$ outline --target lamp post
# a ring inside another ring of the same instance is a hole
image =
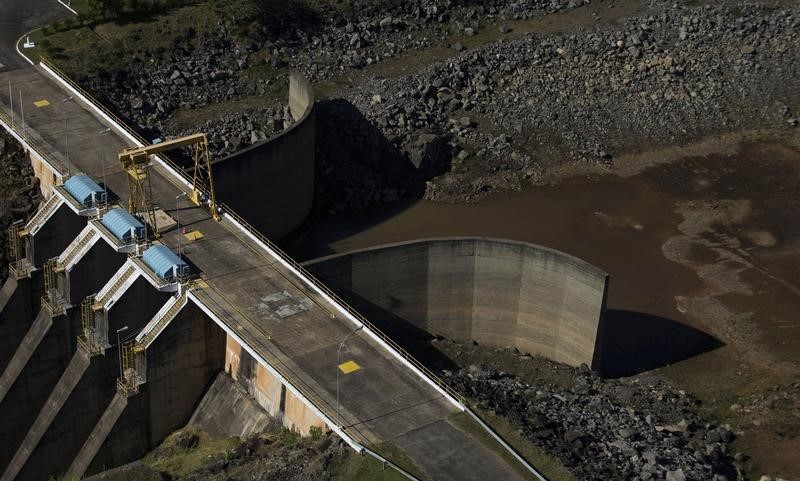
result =
[[[118,356],[119,360],[120,370],[120,378],[124,378],[124,375],[122,363],[122,348],[120,340],[120,333],[128,330],[128,326],[124,326],[116,331],[117,337]]]
[[[183,192],[175,197],[176,207],[176,217],[178,236],[178,250],[179,258],[182,258],[182,241],[181,237],[182,237],[180,222],[180,213],[179,206],[178,202],[180,198],[185,196],[188,194],[185,192]]]
[[[101,150],[101,158],[102,170],[104,195],[103,204],[103,211],[107,207],[108,199],[107,185],[106,172],[106,165],[105,150],[103,147]],[[106,134],[112,130],[110,128],[106,128],[99,131],[97,136],[102,136]],[[98,143],[102,143],[99,140]]]
[[[11,116],[11,121],[10,119],[11,124],[12,132],[14,128],[14,104],[13,99],[12,84],[10,78],[8,82],[9,90],[9,97]]]
[[[340,396],[339,377],[340,379],[339,371],[341,351],[347,339],[352,335],[363,328],[363,323],[348,333],[341,341],[337,350],[336,377],[336,397],[337,419],[338,424],[342,427],[341,417],[340,412],[340,401],[339,403]]]
[[[67,118],[66,105],[62,109],[64,128],[65,152],[65,158],[67,166],[68,171],[68,175],[71,175],[71,169],[69,155],[68,133],[67,122]],[[68,96],[62,100],[63,105],[64,104],[69,101],[73,100],[73,96]]]

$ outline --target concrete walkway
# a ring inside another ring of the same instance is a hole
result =
[[[332,419],[336,419],[337,346],[356,327],[336,307],[311,289],[306,280],[297,275],[230,221],[214,222],[205,210],[196,207],[183,197],[176,202],[176,197],[185,191],[177,177],[162,167],[153,167],[151,175],[155,204],[174,216],[176,208],[180,209],[181,226],[204,234],[201,240],[182,244],[184,255],[203,276],[209,287],[196,291],[197,298],[219,317],[226,326],[312,399],[315,405]],[[402,448],[432,479],[473,480],[507,480],[522,479],[501,458],[466,434],[452,427],[444,420],[459,409],[362,330],[349,338],[343,361],[353,361],[361,368],[340,378],[341,415],[348,432],[358,442],[368,446],[390,441]],[[109,190],[124,201],[128,196],[127,178],[116,158],[116,153],[128,145],[75,99],[63,101],[68,95],[35,68],[0,73],[0,86],[11,80],[15,90],[22,90],[28,128],[36,131],[53,152],[57,152],[73,172],[81,171],[108,185]],[[163,234],[162,241],[178,251],[178,228]],[[49,105],[37,108],[32,102],[47,100]],[[63,117],[69,125],[65,141]],[[290,315],[280,309],[293,305]],[[280,305],[271,301],[277,296],[281,299]]]

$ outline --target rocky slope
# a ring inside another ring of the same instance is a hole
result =
[[[286,114],[280,102],[271,108],[247,107],[255,96],[285,97],[286,68],[302,69],[313,81],[334,81],[336,101],[322,110],[319,173],[323,209],[334,211],[394,200],[407,194],[447,202],[476,201],[494,191],[520,188],[526,183],[538,181],[550,166],[573,162],[609,165],[621,153],[694,140],[705,135],[749,129],[790,129],[797,126],[800,106],[800,56],[795,46],[800,40],[800,6],[790,2],[778,7],[746,1],[689,5],[650,1],[639,2],[636,15],[600,23],[602,16],[615,16],[615,2],[541,1],[496,1],[480,3],[424,0],[383,4],[362,0],[337,9],[326,6],[283,29],[252,16],[219,21],[216,28],[190,43],[191,32],[153,65],[155,58],[138,58],[110,74],[113,82],[80,75],[99,95],[153,136],[184,133],[169,122],[176,115],[228,102],[240,102],[236,110],[193,126],[209,132],[216,156],[227,154],[282,130]],[[526,27],[525,19],[577,8],[592,10],[597,26],[564,27],[565,32],[515,35],[512,26]],[[399,65],[448,45],[452,53],[422,63],[422,70],[400,75],[370,70],[374,64],[394,62]],[[461,42],[485,33],[486,39],[466,50]],[[249,74],[254,67],[271,72],[270,79]],[[254,21],[243,33],[231,24]]]
[[[32,215],[41,199],[41,193],[38,187],[38,181],[35,177],[31,166],[18,142],[4,131],[0,129],[0,246],[4,246],[0,252],[0,283],[4,282],[8,275],[8,228],[12,223],[28,219]]]
[[[440,340],[434,344],[460,365],[471,360],[476,362],[456,371],[444,370],[441,376],[453,387],[481,407],[508,419],[526,439],[557,459],[579,480],[712,480],[716,481],[744,479],[741,470],[743,456],[733,451],[734,429],[730,426],[717,426],[700,416],[701,404],[689,395],[662,380],[646,375],[617,379],[602,379],[585,367],[573,368],[535,356],[523,355],[512,349],[495,349]]]

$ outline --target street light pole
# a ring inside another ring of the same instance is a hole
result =
[[[336,396],[337,418],[337,422],[341,428],[342,426],[340,411],[340,393],[339,380],[340,376],[339,371],[341,351],[347,339],[352,335],[363,328],[363,323],[348,333],[341,341],[337,350],[336,377]]]
[[[120,370],[120,378],[124,377],[122,362],[122,348],[120,340],[120,333],[128,330],[128,326],[124,326],[116,331],[117,337],[118,356],[119,360]]]
[[[182,258],[182,236],[180,224],[180,213],[179,206],[178,202],[180,198],[186,196],[188,193],[184,192],[175,197],[176,205],[176,217],[178,236],[178,245],[179,249],[178,250],[179,258]]]
[[[62,109],[63,118],[64,126],[65,148],[65,157],[68,171],[68,175],[71,175],[71,169],[69,155],[68,132],[67,121],[67,117],[66,106],[64,105]],[[73,96],[69,96],[62,100],[62,105],[69,101],[73,100]]]
[[[14,126],[14,105],[13,98],[12,85],[11,80],[8,81],[9,89],[9,98],[11,114],[11,126],[13,132]]]

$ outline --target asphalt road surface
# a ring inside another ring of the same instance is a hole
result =
[[[36,28],[45,26],[56,20],[74,15],[55,0],[0,0],[0,72],[30,66],[16,51],[15,44],[20,36]]]

